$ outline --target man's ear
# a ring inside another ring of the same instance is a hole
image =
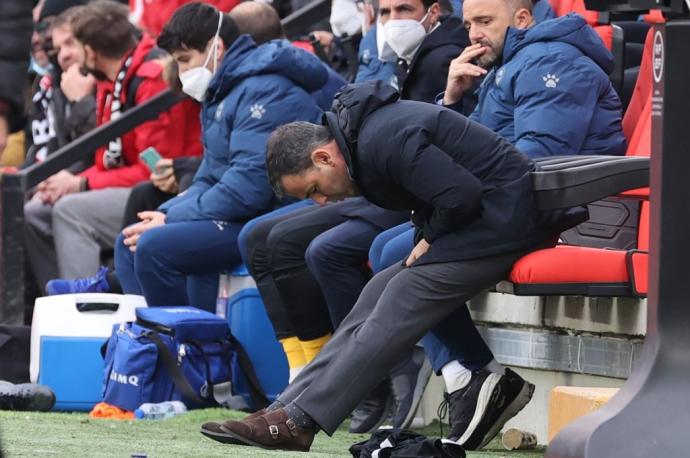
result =
[[[315,166],[329,166],[334,164],[333,158],[331,157],[331,153],[325,149],[319,148],[313,151],[311,155],[312,161]]]
[[[219,68],[224,56],[226,49],[225,45],[222,39],[221,40],[220,36],[217,42],[217,55],[216,68]]]
[[[522,8],[515,12],[514,19],[515,29],[525,29],[530,27],[533,23],[533,15],[527,8]]]
[[[442,13],[440,5],[438,2],[434,2],[429,8],[429,23],[432,27],[433,26],[438,22],[438,20]]]

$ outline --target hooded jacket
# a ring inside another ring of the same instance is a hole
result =
[[[273,202],[274,195],[267,176],[265,150],[267,140],[272,131],[280,125],[294,121],[317,121],[322,113],[311,94],[328,82],[328,72],[317,59],[305,58],[303,52],[284,40],[276,40],[257,46],[248,35],[242,35],[230,46],[208,89],[202,108],[201,120],[203,132],[204,158],[191,186],[185,193],[163,204],[159,209],[167,213],[166,223],[196,220],[214,220],[243,222],[269,209]]]
[[[543,22],[527,29],[508,29],[505,40],[502,61],[487,74],[479,89],[479,104],[470,117],[514,143],[518,150],[532,158],[554,155],[575,154],[591,155],[600,154],[625,155],[626,143],[621,127],[622,113],[621,103],[607,76],[613,67],[613,58],[596,33],[580,16],[572,14],[560,18]]]
[[[420,235],[432,246],[414,265],[472,259],[539,247],[556,241],[558,233],[583,221],[588,214],[583,208],[542,212],[537,209],[532,191],[530,172],[534,170],[534,163],[508,142],[487,128],[451,110],[437,105],[410,101],[397,101],[398,93],[380,81],[348,87],[335,98],[333,112],[326,113],[324,120],[342,152],[352,177],[366,199],[386,209],[413,211],[413,222]]]
[[[402,99],[429,102],[433,102],[437,94],[445,90],[450,62],[461,54],[465,47],[470,45],[468,34],[459,17],[447,15],[440,18],[440,24],[431,32],[427,34],[409,65],[402,59],[398,60],[395,71]],[[463,98],[463,108],[469,115],[476,102],[476,98],[472,93]]]
[[[379,59],[377,45],[377,33],[383,33],[383,31],[378,31],[377,25],[373,25],[361,40],[358,54],[359,64],[357,74],[355,79],[355,83],[359,83],[364,81],[377,80],[385,81],[397,87],[397,83],[394,75],[395,67],[395,62],[385,62]]]
[[[89,189],[101,189],[111,187],[130,187],[137,183],[148,179],[151,172],[139,158],[139,153],[149,147],[154,147],[163,157],[170,158],[197,155],[201,154],[201,146],[199,142],[200,128],[198,121],[198,106],[192,100],[186,100],[159,114],[156,119],[140,124],[121,137],[123,165],[115,168],[107,168],[104,162],[105,147],[97,149],[93,165],[80,174],[87,178]],[[145,34],[132,53],[133,60],[125,76],[120,97],[122,105],[127,105],[130,84],[136,76],[140,81],[136,88],[134,105],[140,104],[168,88],[162,77],[163,68],[156,59],[149,60],[147,56],[154,49],[155,41]],[[114,89],[114,83],[107,81],[97,83],[96,100],[96,125],[100,126],[110,121],[111,113],[111,104],[109,99]]]

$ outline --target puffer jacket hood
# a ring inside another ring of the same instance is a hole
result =
[[[508,63],[521,49],[538,42],[561,42],[574,46],[584,55],[591,59],[608,74],[614,68],[613,55],[606,48],[602,46],[601,39],[580,15],[572,13],[557,20],[547,20],[527,29],[509,29],[506,36],[503,54],[503,63]]]
[[[326,69],[318,60],[305,58],[304,53],[285,40],[273,40],[258,47],[249,35],[242,35],[232,44],[226,53],[221,64],[209,86],[208,93],[208,100],[212,103],[224,97],[237,85],[248,77],[266,74],[271,74],[285,77],[309,93],[313,92],[323,87],[330,80]]]
[[[352,163],[353,151],[355,151],[358,138],[358,133],[364,121],[370,114],[383,106],[396,102],[399,98],[399,93],[385,81],[374,80],[356,85],[348,85],[336,94],[331,111],[324,113],[322,120],[323,124],[328,126],[347,162],[349,171],[353,171]]]

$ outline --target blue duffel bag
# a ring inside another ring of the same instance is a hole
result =
[[[114,325],[112,334],[105,346],[105,374],[103,386],[103,402],[131,411],[146,403],[155,403],[180,399],[189,409],[222,405],[231,408],[247,410],[257,410],[267,405],[267,400],[253,370],[250,360],[240,345],[231,334],[226,321],[222,318],[194,307],[144,307],[136,309],[136,321]],[[242,396],[235,395],[232,390],[233,382],[239,375],[241,370],[250,382],[250,392],[253,405],[248,405]]]

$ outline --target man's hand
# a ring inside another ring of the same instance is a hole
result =
[[[39,195],[43,202],[47,204],[54,204],[63,197],[68,194],[79,192],[81,188],[81,177],[72,174],[72,173],[63,170],[48,178],[38,185],[38,189]]]
[[[331,32],[325,31],[316,31],[312,32],[314,36],[318,41],[325,52],[329,52],[331,46],[334,38],[334,36]]]
[[[443,100],[443,105],[450,105],[455,103],[460,100],[464,93],[472,87],[476,78],[486,75],[487,70],[470,62],[486,52],[487,48],[478,43],[465,48],[461,54],[450,63],[446,88]]]
[[[95,78],[90,74],[85,76],[81,73],[79,64],[75,63],[64,72],[61,77],[61,88],[67,99],[71,102],[77,102],[94,93],[96,82]]]
[[[156,165],[155,170],[150,176],[150,179],[156,188],[166,193],[175,194],[178,192],[179,188],[174,171],[172,159],[167,159],[165,158],[158,161]]]
[[[166,215],[163,213],[155,211],[146,211],[138,213],[138,216],[142,221],[126,228],[122,231],[124,238],[124,244],[129,247],[130,251],[135,252],[137,243],[141,235],[145,232],[151,229],[165,224]]]
[[[417,244],[414,248],[409,256],[406,261],[406,266],[409,267],[430,249],[430,244],[426,240],[422,239]]]

